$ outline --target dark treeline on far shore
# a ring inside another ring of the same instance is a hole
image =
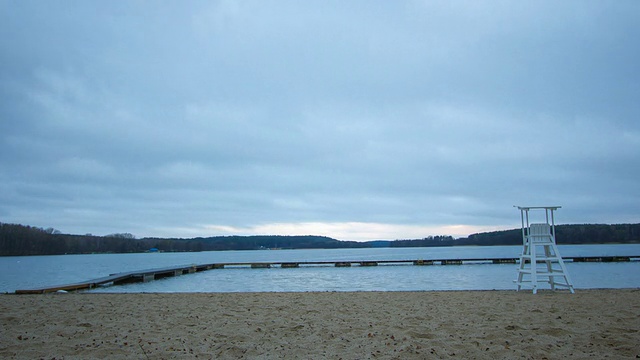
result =
[[[287,249],[323,249],[346,248],[458,246],[469,245],[479,246],[494,245],[518,245],[522,243],[522,237],[520,229],[473,234],[465,238],[454,238],[450,236],[431,236],[421,239],[386,241],[370,241],[366,242],[342,241],[322,236],[221,236],[202,238],[179,239],[171,238],[138,238],[128,233],[113,234],[104,236],[63,234],[52,228],[46,229],[35,227],[13,224],[0,223],[0,256],[45,255],[101,253],[130,253],[151,251],[182,252],[226,250]],[[640,243],[640,224],[618,224],[614,225],[592,224],[560,225],[556,227],[558,244],[566,244]]]

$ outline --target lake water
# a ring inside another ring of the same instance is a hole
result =
[[[273,268],[267,269],[229,268],[212,270],[149,282],[99,288],[90,292],[241,292],[358,291],[486,290],[501,289],[515,289],[516,264],[472,264],[423,266],[403,265],[382,265],[375,267],[362,267],[338,268],[331,266],[317,266],[289,269]],[[231,251],[188,253],[159,253],[0,257],[0,292],[12,292],[16,290],[79,282],[102,277],[115,273],[173,266],[210,263],[223,263],[333,261],[500,258],[517,258],[522,250],[521,246],[491,246],[485,247],[398,248],[252,251]],[[616,263],[565,263],[576,289],[601,288],[640,288],[640,261]],[[582,256],[640,256],[640,244],[626,245],[559,245],[561,255],[565,257]]]

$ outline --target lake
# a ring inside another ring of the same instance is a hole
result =
[[[258,292],[343,291],[414,291],[437,290],[494,290],[515,289],[516,264],[471,264],[422,266],[404,265],[382,265],[375,267],[362,267],[338,268],[331,266],[317,266],[288,269],[274,268],[266,269],[232,268],[219,269],[143,283],[97,288],[89,292]],[[85,281],[115,273],[163,267],[204,263],[338,261],[442,259],[501,258],[517,258],[522,250],[521,246],[386,248],[294,250],[220,251],[189,253],[157,253],[0,257],[0,292],[4,292]],[[640,261],[617,263],[565,263],[576,289],[601,288],[640,288]],[[563,257],[584,256],[640,256],[640,244],[625,245],[559,245],[560,252]]]

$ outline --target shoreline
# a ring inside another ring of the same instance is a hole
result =
[[[640,289],[602,289],[576,290],[575,294],[542,290],[534,296],[530,291],[494,290],[470,291],[370,292],[209,293],[134,293],[115,294],[77,293],[34,295],[0,294],[0,326],[3,330],[0,357],[8,359],[53,358],[76,359],[99,358],[138,358],[147,359],[182,358],[226,359],[247,358],[415,359],[432,358],[582,358],[591,357],[634,358],[640,355]]]

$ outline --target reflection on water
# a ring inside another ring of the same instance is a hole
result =
[[[231,268],[213,270],[149,282],[95,289],[91,292],[241,292],[264,291],[389,291],[514,289],[517,264],[494,265],[482,264],[478,265],[453,265],[441,266],[383,265],[372,267],[337,268],[330,266],[301,267],[294,269],[267,269]],[[292,262],[315,261],[400,260],[462,258],[486,258],[517,257],[522,249],[517,246],[487,247],[401,248],[253,251],[237,251],[186,253],[72,255],[58,256],[0,257],[0,292],[11,292],[15,290],[85,281],[114,273],[179,265],[234,262]],[[570,263],[566,264],[576,288],[640,288],[640,262],[622,263]],[[640,255],[640,245],[566,245],[559,248],[563,256],[603,256]]]

